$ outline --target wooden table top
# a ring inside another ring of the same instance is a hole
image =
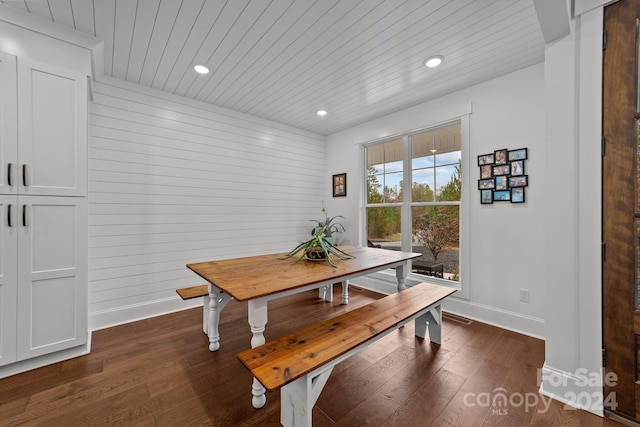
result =
[[[227,293],[238,301],[244,301],[262,297],[305,286],[332,280],[340,281],[345,276],[364,274],[371,270],[381,269],[387,266],[397,265],[407,260],[420,257],[420,253],[405,252],[367,247],[344,246],[339,248],[355,257],[348,260],[333,259],[337,267],[333,267],[325,261],[314,262],[304,259],[296,263],[297,257],[285,258],[286,253],[274,254],[207,262],[188,264],[187,267],[219,289]]]

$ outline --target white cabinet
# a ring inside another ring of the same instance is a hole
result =
[[[0,52],[0,206],[2,210],[0,232],[0,366],[85,344],[87,340],[87,171],[87,77]]]
[[[0,195],[0,207],[2,211],[2,222],[0,226],[0,366],[15,362],[17,358],[17,269],[18,258],[17,253],[17,209],[16,205],[17,197]]]
[[[0,256],[0,305],[2,312],[0,335],[0,365],[14,362],[84,344],[87,339],[87,300],[86,295],[87,265],[87,198],[32,196],[3,196],[0,200],[3,210],[2,239],[2,252]]]
[[[17,295],[17,358],[20,360],[84,344],[87,339],[87,203],[85,198],[30,196],[18,196],[17,211],[18,286]]]
[[[15,194],[17,191],[17,152],[18,148],[17,139],[17,92],[16,59],[14,56],[5,54],[0,51],[0,194]]]
[[[2,146],[0,153],[3,171],[0,188],[0,192],[7,194],[49,195],[64,196],[87,196],[87,77],[70,71],[49,66],[25,59],[18,59],[16,73],[15,58],[11,68],[11,55],[1,54],[0,59],[2,77]],[[17,110],[17,139],[15,128]]]

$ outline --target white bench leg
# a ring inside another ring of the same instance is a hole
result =
[[[204,297],[203,295],[203,332],[208,335],[208,328],[209,306],[209,295],[205,295]]]
[[[318,297],[328,302],[333,302],[333,285],[331,284],[332,285],[327,285],[319,288],[319,293]]]
[[[312,427],[312,411],[318,398],[332,371],[334,366],[331,366],[326,369],[313,372],[306,375],[286,385],[281,388],[281,424],[286,427]]]
[[[422,315],[415,319],[415,335],[424,339],[426,338],[427,328],[428,327],[430,341],[441,345],[441,338],[442,334],[441,327],[442,320],[440,303]]]

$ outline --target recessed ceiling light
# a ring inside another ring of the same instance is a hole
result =
[[[206,66],[202,65],[198,65],[194,66],[194,68],[195,71],[201,74],[205,74],[209,73],[209,69]]]
[[[316,115],[323,116],[327,115],[327,111],[325,110],[318,110]]]
[[[424,63],[426,67],[431,68],[437,67],[438,66],[443,62],[444,58],[442,55],[436,55],[426,59]]]

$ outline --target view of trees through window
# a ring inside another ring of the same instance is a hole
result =
[[[457,281],[459,276],[459,228],[461,193],[461,149],[460,122],[455,122],[447,125],[372,145],[366,147],[367,171],[367,198],[366,211],[368,238],[370,242],[383,248],[421,252],[422,256],[414,265],[413,272],[427,274]],[[401,244],[403,233],[410,233],[411,247],[402,248]],[[406,178],[411,180],[410,194],[404,195],[409,190],[404,184]],[[411,219],[403,222],[403,211],[410,215]],[[411,229],[403,230],[402,223],[411,225]]]

